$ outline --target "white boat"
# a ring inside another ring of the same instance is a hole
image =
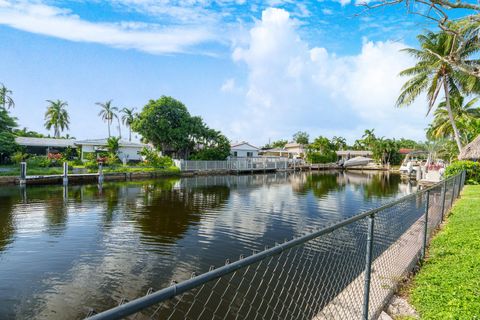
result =
[[[343,163],[343,167],[347,167],[362,166],[366,165],[372,162],[374,160],[366,157],[358,156],[347,160]]]

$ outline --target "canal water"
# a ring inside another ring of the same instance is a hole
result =
[[[0,186],[0,319],[82,319],[91,309],[102,311],[117,304],[124,299],[130,300],[143,295],[151,288],[156,290],[189,278],[193,272],[199,273],[207,271],[210,266],[223,266],[225,259],[237,260],[240,254],[248,255],[269,245],[302,235],[415,191],[415,187],[402,181],[399,175],[382,172],[311,172],[228,176],[211,176],[161,179],[157,180],[70,186],[30,186],[23,188],[16,186]]]

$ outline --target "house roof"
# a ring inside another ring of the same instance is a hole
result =
[[[71,147],[75,148],[75,139],[63,139],[47,138],[25,137],[16,137],[15,140],[17,144],[22,146],[39,147],[58,147],[62,148]]]
[[[259,148],[252,145],[247,142],[243,141],[242,142],[238,142],[232,143],[230,145],[232,149],[235,148],[239,147],[243,145],[249,146],[249,147],[254,149],[259,150]]]
[[[84,145],[103,146],[107,146],[108,144],[108,139],[88,139],[86,140],[79,140],[75,141],[75,145]],[[122,147],[135,147],[142,148],[148,145],[145,144],[128,141],[123,140],[119,140],[119,146]]]
[[[339,156],[348,156],[346,155],[355,156],[368,156],[373,155],[373,152],[365,150],[340,150],[335,153]]]
[[[462,150],[459,155],[459,159],[464,160],[479,160],[480,158],[480,135],[479,135],[471,142],[465,146]]]
[[[273,152],[286,153],[290,153],[292,152],[284,149],[276,148],[271,148],[273,149],[269,149],[261,150],[260,153]]]
[[[304,145],[294,142],[289,142],[291,143],[287,143],[285,146],[285,148],[303,148],[304,146]]]

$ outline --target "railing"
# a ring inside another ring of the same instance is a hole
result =
[[[302,162],[297,159],[291,159],[275,157],[257,157],[255,158],[235,158],[223,161],[209,161],[187,160],[175,160],[175,165],[182,171],[241,171],[284,170],[300,165]]]
[[[91,319],[120,319],[126,317],[130,319],[331,319],[376,319],[397,288],[398,282],[412,270],[419,260],[424,258],[430,238],[459,194],[465,182],[465,173],[463,172],[429,188],[407,196],[373,210],[367,211],[313,233],[274,246],[234,262],[226,261],[225,265],[166,288],[92,316]]]

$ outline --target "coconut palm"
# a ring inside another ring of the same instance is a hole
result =
[[[480,98],[476,97],[464,104],[464,98],[459,95],[453,95],[450,100],[450,104],[456,126],[462,132],[461,137],[462,143],[468,143],[471,137],[469,133],[473,131],[476,133],[476,129],[480,120],[480,109],[476,104]],[[428,136],[435,139],[442,138],[453,137],[453,129],[451,124],[446,106],[446,102],[444,99],[438,106],[434,114],[434,119],[427,131]]]
[[[122,118],[122,123],[128,127],[129,131],[129,141],[131,141],[131,135],[132,129],[131,131],[131,126],[133,122],[135,117],[135,113],[134,112],[135,108],[127,109],[129,108],[124,108],[120,111],[123,113]]]
[[[9,109],[14,107],[15,105],[13,98],[11,96],[13,92],[6,87],[3,83],[0,83],[0,106],[4,109]]]
[[[45,123],[44,125],[47,130],[50,130],[53,126],[54,130],[54,138],[60,138],[60,132],[66,130],[64,129],[69,129],[69,116],[67,110],[65,109],[68,105],[68,103],[64,101],[58,100],[53,101],[51,100],[46,100],[49,104],[45,113]]]
[[[447,111],[449,121],[452,127],[453,135],[459,150],[462,148],[462,144],[459,131],[455,122],[450,99],[453,94],[478,92],[480,87],[480,83],[479,79],[475,77],[454,69],[446,61],[452,51],[456,50],[460,52],[460,57],[465,61],[474,61],[469,59],[477,52],[478,46],[474,43],[466,43],[463,47],[459,47],[458,41],[452,34],[444,32],[435,33],[431,32],[427,32],[426,34],[422,34],[417,37],[420,43],[420,49],[407,48],[403,50],[417,59],[416,65],[401,72],[400,76],[410,76],[411,78],[403,85],[401,93],[396,103],[399,107],[411,105],[420,94],[426,92],[428,103],[428,109],[427,114],[431,111],[434,106],[441,91],[445,99],[445,107]]]
[[[109,100],[104,103],[98,102],[95,104],[101,107],[101,110],[98,115],[101,116],[102,120],[106,122],[107,122],[108,128],[108,136],[110,139],[111,135],[110,128],[112,122],[115,117],[118,121],[118,117],[116,113],[118,110],[118,108],[112,106],[112,100]]]

